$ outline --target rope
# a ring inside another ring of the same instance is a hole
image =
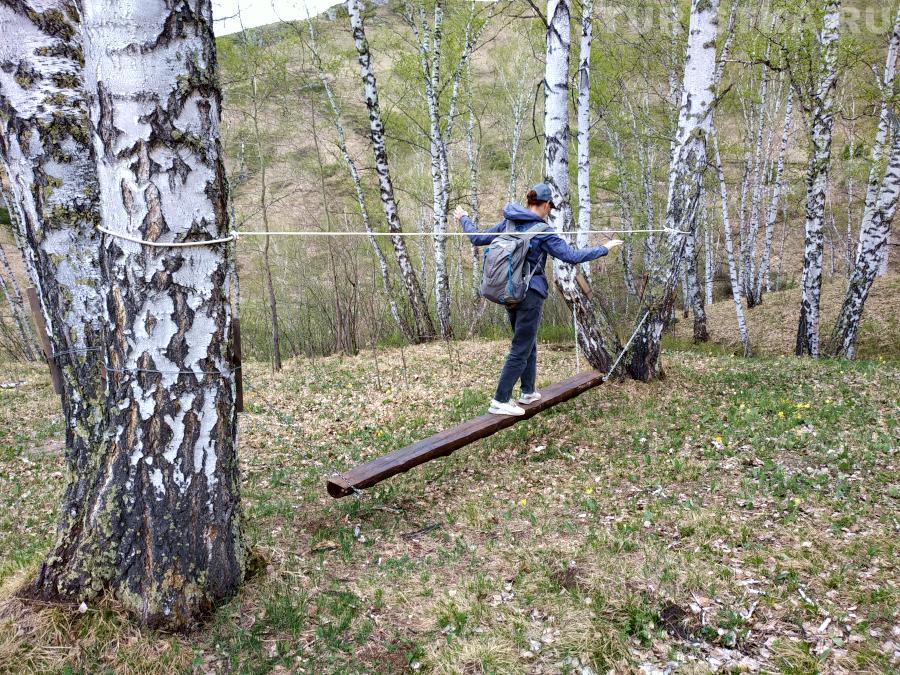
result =
[[[607,382],[610,377],[629,348],[633,340],[641,328],[644,322],[649,315],[650,311],[648,310],[641,319],[631,336],[628,340],[608,372],[603,378],[603,383]]]
[[[180,248],[202,246],[224,243],[237,239],[238,233],[234,231],[226,237],[222,238],[206,240],[175,242],[166,242],[152,241],[139,238],[126,233],[110,230],[102,226],[97,226],[98,230],[108,235],[136,243],[159,248]]]
[[[377,237],[464,237],[497,234],[526,234],[526,232],[505,232],[501,233],[483,232],[446,232],[442,233],[426,232],[378,232],[348,231],[242,231],[233,230],[227,237],[205,240],[174,242],[165,242],[146,240],[126,233],[114,231],[98,225],[97,229],[105,234],[132,242],[157,248],[181,248],[213,245],[237,241],[241,237],[251,236],[264,237],[283,236],[338,237],[348,236]],[[685,231],[666,227],[662,228],[632,229],[628,230],[620,229],[586,230],[581,233],[588,234],[628,234],[666,232],[674,234],[690,234]],[[567,232],[549,231],[545,233],[560,236],[577,236],[580,232]]]
[[[67,350],[52,353],[50,357],[52,359],[58,359],[61,357],[70,355],[78,353],[84,353],[96,351],[101,351],[104,349],[100,347],[86,347],[84,348],[75,348]]]
[[[178,375],[182,374],[191,375],[221,375],[227,377],[233,377],[241,367],[239,366],[231,370],[212,371],[178,370],[161,370],[141,368],[112,368],[105,361],[102,365],[109,372],[116,372],[120,373],[133,372]]]
[[[347,231],[252,231],[234,231],[235,237],[254,236],[341,236],[422,237],[465,237],[483,235],[520,234],[527,234],[527,232],[491,232],[481,231],[469,233],[456,231],[452,232],[437,233],[424,231],[416,232],[377,232]],[[620,229],[585,230],[583,234],[607,234],[616,233],[629,234],[659,232],[668,232],[676,234],[689,234],[689,232],[666,227],[666,228],[632,229],[628,230]],[[559,236],[577,236],[579,232],[564,232],[550,230],[541,234],[555,234]]]

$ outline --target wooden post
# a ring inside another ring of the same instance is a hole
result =
[[[240,413],[244,411],[242,375],[241,339],[240,326],[240,319],[235,316],[232,320],[232,367],[235,374],[235,402],[236,412]]]
[[[53,352],[40,304],[36,290],[33,286],[29,286],[26,291],[34,322],[41,340],[42,347],[48,364],[55,393],[61,396],[62,392],[62,378],[58,363],[53,357]]]

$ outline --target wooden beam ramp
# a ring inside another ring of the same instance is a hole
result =
[[[468,421],[340,474],[336,474],[328,478],[327,487],[328,493],[335,498],[347,496],[358,490],[368,488],[390,477],[407,471],[414,467],[440,457],[447,456],[456,450],[534,416],[543,411],[573,398],[603,383],[605,374],[597,371],[585,371],[575,376],[554,384],[540,391],[541,399],[534,403],[523,406],[526,413],[522,416],[505,416],[486,414]]]

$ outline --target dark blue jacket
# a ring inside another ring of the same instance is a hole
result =
[[[568,264],[578,264],[596,259],[608,254],[608,249],[604,246],[576,249],[571,246],[558,235],[552,232],[532,237],[526,260],[535,271],[529,286],[546,299],[548,292],[548,284],[543,270],[547,254]],[[470,233],[470,242],[476,246],[490,245],[498,233],[506,231],[506,222],[511,221],[517,231],[524,231],[546,222],[520,204],[510,203],[503,210],[504,220],[494,226],[482,231],[477,228],[468,216],[464,216],[460,221],[465,232]]]

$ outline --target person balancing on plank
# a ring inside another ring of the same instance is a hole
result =
[[[490,402],[489,413],[500,415],[523,415],[525,410],[511,400],[516,381],[521,381],[520,404],[530,404],[540,399],[540,394],[535,391],[537,359],[537,336],[544,301],[548,294],[548,285],[544,272],[547,255],[573,265],[590,261],[606,255],[613,248],[622,244],[621,240],[613,239],[600,246],[576,250],[557,235],[545,221],[554,206],[550,186],[540,182],[527,193],[525,207],[515,203],[508,204],[503,211],[504,220],[485,230],[478,230],[464,209],[458,206],[454,213],[474,246],[491,246],[485,251],[481,290],[482,296],[505,307],[513,330],[511,347],[501,373],[494,397]]]

